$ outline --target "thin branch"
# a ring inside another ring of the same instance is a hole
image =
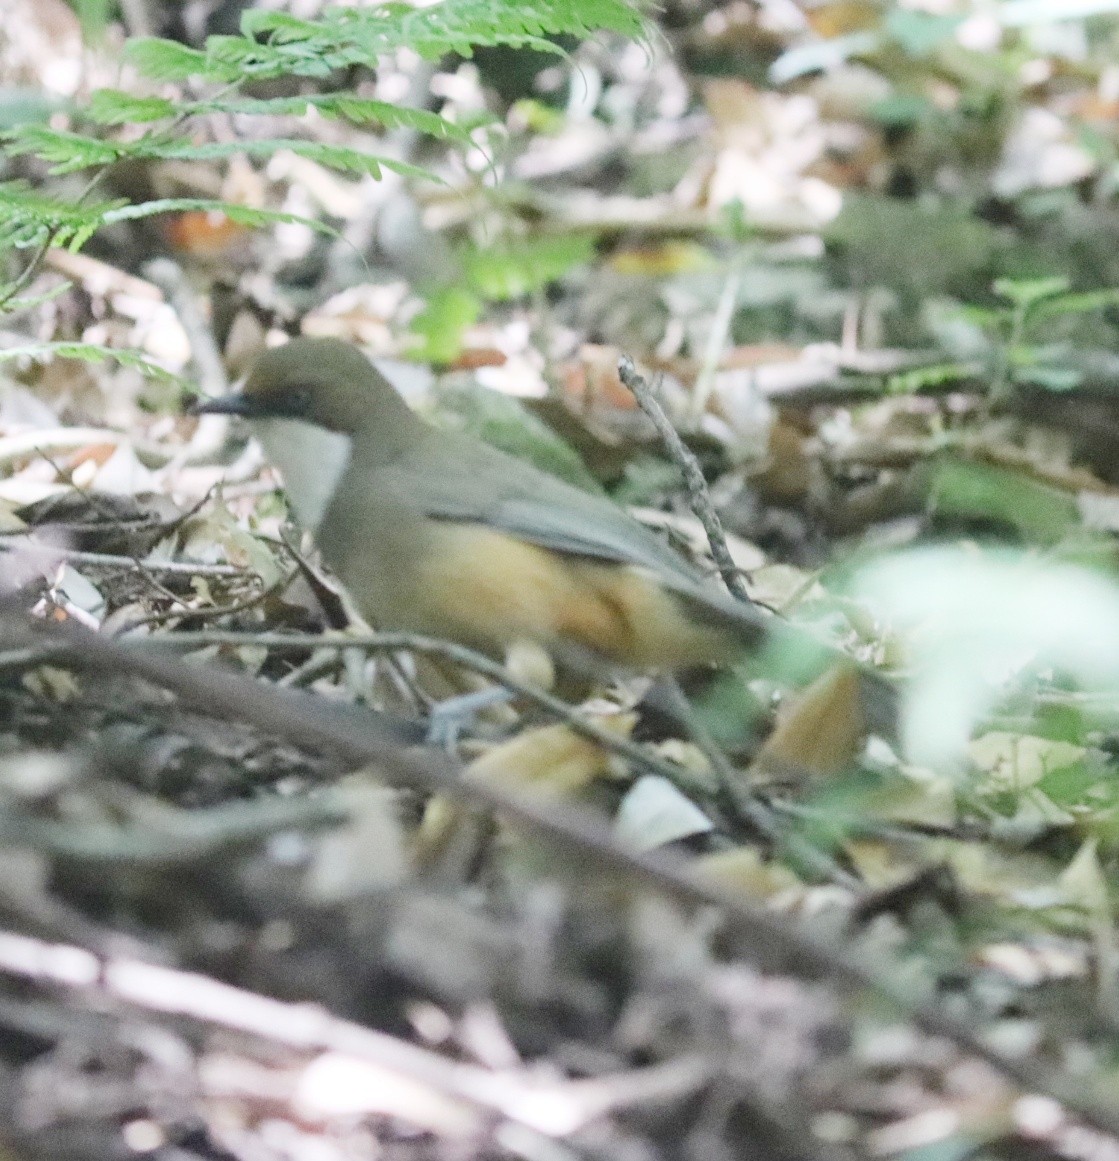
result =
[[[64,559],[73,564],[165,575],[222,577],[232,579],[256,577],[250,569],[232,565],[176,560],[157,560],[76,550],[50,545],[30,545],[0,541],[0,552],[40,547],[53,557]]]
[[[749,823],[777,848],[785,853],[801,872],[810,872],[855,892],[861,891],[864,885],[857,877],[816,846],[803,838],[796,830],[780,823],[781,815],[769,805],[761,802],[750,791],[744,775],[733,768],[722,750],[701,722],[675,678],[671,678],[666,684],[672,712],[679,718],[692,741],[706,758],[715,773],[720,788],[739,817]]]
[[[127,631],[131,632],[142,627],[165,624],[170,621],[211,621],[238,614],[256,608],[273,596],[284,593],[299,574],[299,569],[292,569],[282,576],[277,581],[255,593],[226,605],[200,608],[179,607],[146,615],[128,623]],[[176,605],[181,603],[174,594],[169,594]]]
[[[619,359],[618,371],[621,381],[633,394],[642,410],[654,425],[669,455],[681,470],[688,493],[690,508],[703,525],[717,569],[727,588],[734,596],[746,603],[753,604],[729,550],[720,520],[711,503],[707,485],[695,456],[685,445],[645,380],[637,371],[631,358],[623,356]]]
[[[57,226],[47,229],[43,239],[20,275],[0,295],[0,313],[4,312],[5,306],[23,290],[41,268],[58,234]],[[73,200],[72,205],[77,207],[82,205],[116,162],[109,163],[93,174],[82,189]]]
[[[639,744],[602,727],[569,704],[537,686],[523,680],[487,656],[456,643],[409,633],[375,633],[328,637],[267,632],[252,633],[218,630],[166,634],[155,639],[178,648],[200,648],[223,644],[254,646],[275,650],[357,649],[372,652],[408,651],[436,656],[483,675],[563,722],[575,732],[646,771],[660,775],[684,789],[693,783],[692,776],[682,767],[655,754]],[[801,868],[825,880],[854,889],[859,883],[829,856],[782,824],[769,806],[746,793],[741,781],[715,747],[708,756],[741,817],[776,847],[785,849]]]
[[[29,284],[41,267],[49,251],[58,232],[57,228],[48,228],[43,240],[37,248],[25,267],[12,283],[0,294],[0,313],[4,312],[8,304]]]
[[[284,652],[309,652],[313,655],[300,667],[276,682],[282,687],[307,685],[338,668],[338,659],[330,655],[350,648],[372,652],[408,651],[436,655],[485,676],[569,726],[575,732],[647,772],[659,775],[690,793],[695,785],[693,776],[682,767],[625,738],[599,726],[577,709],[541,688],[524,681],[491,658],[456,643],[409,633],[372,633],[327,637],[321,635],[215,629],[177,632],[151,638],[157,642],[182,649],[198,649],[218,645],[249,646]],[[799,819],[819,823],[818,813],[802,805],[764,801],[750,793],[743,775],[734,769],[697,717],[675,679],[666,685],[672,710],[712,767],[719,786],[741,819],[790,858],[798,870],[856,891],[863,884],[823,850],[805,839],[782,819]],[[796,763],[769,757],[773,772],[796,782],[805,781],[805,770]],[[843,820],[842,825],[852,833],[883,837],[885,829],[865,818]],[[913,837],[912,831],[890,830],[889,838]],[[966,837],[958,829],[947,832],[956,837]]]

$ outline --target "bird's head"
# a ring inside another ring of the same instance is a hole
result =
[[[258,358],[241,392],[202,402],[193,408],[195,414],[228,414],[246,419],[272,464],[280,471],[292,507],[304,527],[317,531],[355,455],[366,468],[395,458],[424,435],[425,427],[395,390],[356,347],[336,339],[297,338],[280,347],[268,351]]]
[[[196,414],[218,413],[240,416],[254,423],[270,420],[291,420],[350,437],[363,429],[372,429],[390,440],[399,426],[409,428],[418,421],[394,389],[355,346],[337,339],[300,337],[260,355],[240,392],[200,403],[193,408]]]

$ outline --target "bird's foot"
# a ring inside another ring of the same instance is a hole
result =
[[[499,705],[508,704],[515,695],[509,690],[500,686],[492,686],[473,692],[449,698],[436,704],[431,710],[428,721],[427,744],[453,751],[464,729],[471,724],[481,711]]]

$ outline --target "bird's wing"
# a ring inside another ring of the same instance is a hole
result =
[[[396,462],[392,468],[394,488],[430,518],[478,522],[534,544],[557,551],[616,563],[640,566],[702,584],[702,574],[669,545],[610,500],[586,492],[501,451],[449,432],[440,432],[440,442]]]
[[[438,445],[420,448],[388,469],[381,480],[431,519],[479,522],[522,540],[559,552],[648,569],[663,585],[715,620],[755,629],[769,616],[724,592],[667,543],[610,500],[587,493],[498,450],[443,432]]]

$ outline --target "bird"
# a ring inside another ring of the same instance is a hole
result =
[[[727,661],[764,642],[775,618],[714,585],[697,566],[607,497],[585,491],[463,432],[440,429],[418,415],[356,346],[338,339],[298,337],[259,356],[240,392],[203,401],[193,411],[242,416],[280,474],[292,509],[363,618],[378,629],[407,631],[450,639],[500,659],[524,644],[545,650],[557,665],[588,668],[605,664],[631,669],[674,671]]]

